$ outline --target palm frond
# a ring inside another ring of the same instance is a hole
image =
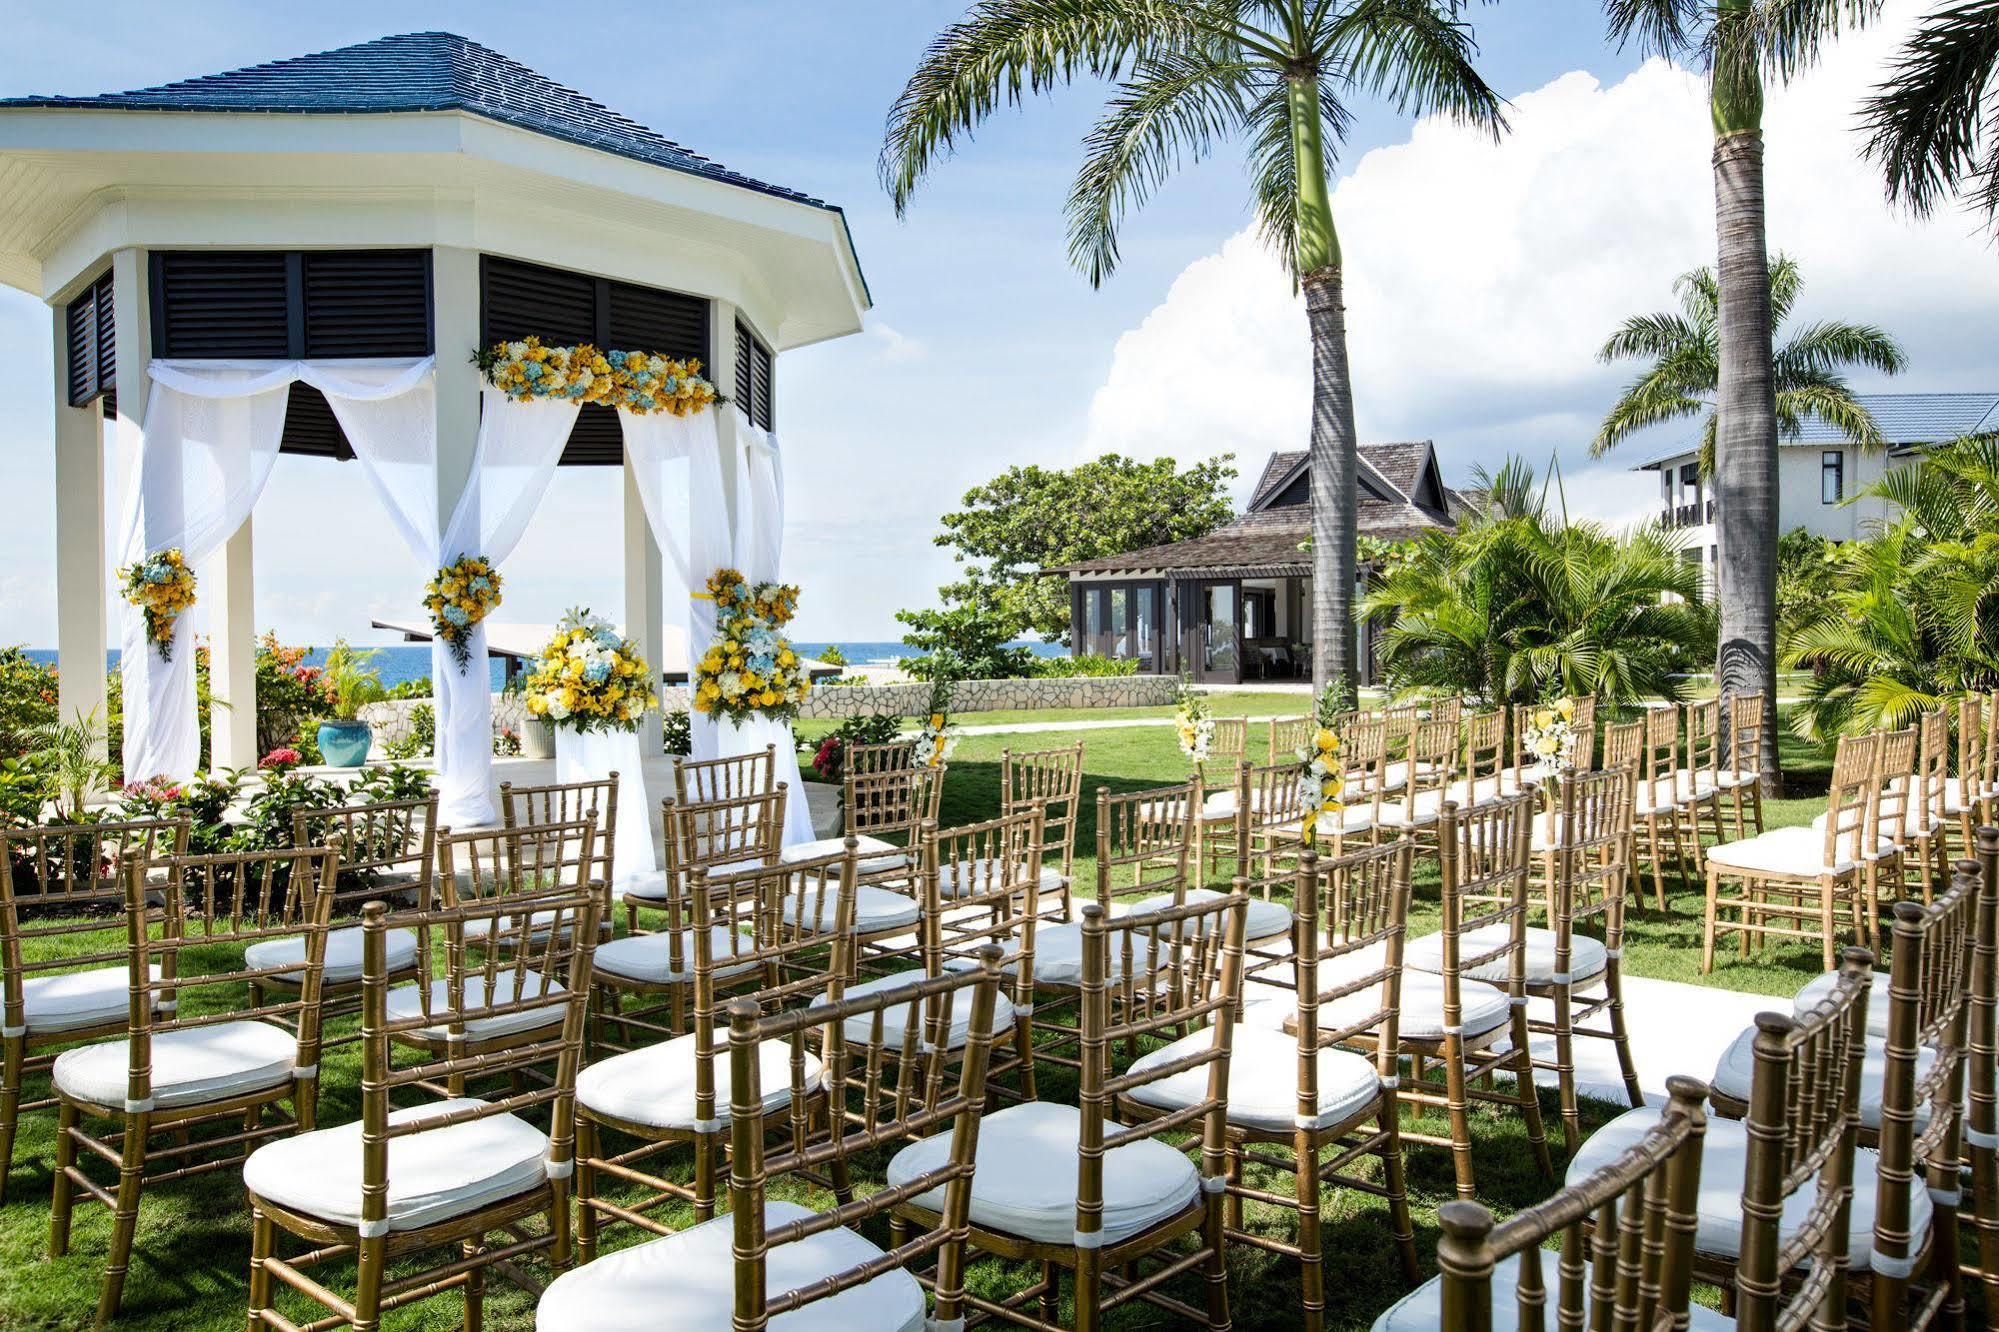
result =
[[[1272,81],[1247,114],[1253,132],[1247,159],[1260,235],[1295,279],[1297,272],[1297,223],[1298,189],[1289,104],[1281,81]],[[1322,74],[1318,83],[1322,135],[1331,168],[1350,129],[1353,116],[1341,96],[1342,89],[1332,77]]]
[[[1866,104],[1862,120],[1870,132],[1866,153],[1882,166],[1889,198],[1924,216],[1967,185],[1978,185],[1973,198],[1988,216],[1999,215],[1999,137],[1992,137],[1988,117],[1994,113],[1989,92],[1999,74],[1999,0],[1958,0],[1924,16],[1896,59],[1889,76]]]
[[[1308,35],[1320,61],[1340,68],[1344,83],[1382,98],[1401,113],[1419,116],[1437,114],[1484,129],[1496,140],[1507,127],[1503,100],[1472,64],[1477,49],[1470,26],[1457,17],[1458,5],[1430,0],[1359,0],[1336,13],[1331,11],[1319,30]]]
[[[1845,439],[1863,450],[1876,451],[1886,448],[1886,440],[1871,413],[1840,380],[1828,377],[1800,383],[1796,377],[1775,394],[1781,431],[1789,437],[1796,438],[1806,417],[1815,416],[1836,430]]]
[[[1788,367],[1803,367],[1827,373],[1854,366],[1863,366],[1891,376],[1907,368],[1907,357],[1900,345],[1889,333],[1875,325],[1824,319],[1809,325],[1791,335],[1774,354],[1774,369],[1780,380]]]
[[[1708,6],[1700,0],[1606,0],[1605,9],[1607,27],[1612,38],[1620,47],[1634,43],[1642,53],[1680,57],[1696,49]]]

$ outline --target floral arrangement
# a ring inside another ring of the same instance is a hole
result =
[[[501,603],[501,577],[485,555],[461,555],[454,562],[439,569],[427,586],[424,604],[431,617],[435,635],[448,645],[462,674],[469,665],[469,643],[472,630]]]
[[[1523,738],[1524,752],[1533,757],[1535,773],[1545,779],[1572,768],[1579,738],[1573,726],[1575,707],[1573,699],[1564,698],[1536,709]]]
[[[720,399],[714,385],[699,374],[703,363],[697,358],[681,359],[640,351],[602,351],[589,344],[546,347],[535,336],[521,340],[499,343],[474,353],[473,360],[488,382],[518,402],[544,398],[590,403],[601,403],[643,415],[663,411],[679,416],[696,415]]]
[[[599,729],[632,730],[657,699],[653,686],[653,671],[631,642],[619,635],[609,623],[580,607],[566,613],[525,679],[523,690],[527,713],[579,731]]]
[[[280,774],[286,773],[300,766],[303,761],[302,755],[297,749],[290,747],[278,747],[271,750],[260,759],[258,765],[260,769]]]
[[[1192,689],[1190,681],[1183,677],[1176,703],[1175,724],[1179,747],[1190,763],[1198,765],[1206,762],[1214,731],[1214,723],[1206,701]]]
[[[143,611],[148,639],[154,644],[163,660],[170,660],[175,622],[180,613],[195,605],[196,578],[178,547],[157,552],[120,570],[125,599]]]
[[[935,768],[946,763],[954,751],[961,733],[949,724],[952,689],[949,680],[940,678],[932,681],[927,717],[919,730],[912,756],[914,765],[921,769]]]
[[[1318,822],[1322,815],[1340,812],[1344,807],[1340,799],[1344,784],[1344,764],[1340,757],[1341,745],[1338,733],[1330,727],[1322,725],[1315,728],[1311,748],[1299,755],[1303,769],[1301,794],[1304,807],[1302,838],[1308,846],[1314,843]]]
[[[797,587],[770,583],[752,585],[735,569],[720,569],[708,579],[705,594],[717,606],[717,637],[694,667],[694,710],[739,723],[756,714],[790,722],[812,687],[803,661],[780,631],[796,612]]]

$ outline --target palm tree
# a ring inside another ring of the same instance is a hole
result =
[[[1591,443],[1591,456],[1599,456],[1645,427],[1700,415],[1705,417],[1700,455],[1703,473],[1713,473],[1717,427],[1716,398],[1719,372],[1718,318],[1719,292],[1712,270],[1702,266],[1674,280],[1681,311],[1634,316],[1626,321],[1598,352],[1603,361],[1650,359],[1650,365],[1622,391]],[[1773,354],[1774,407],[1779,434],[1796,439],[1807,416],[1818,416],[1861,449],[1882,449],[1886,443],[1871,414],[1854,396],[1840,371],[1858,365],[1891,375],[1907,367],[1900,344],[1876,325],[1821,320],[1798,331]],[[1796,263],[1780,254],[1769,265],[1773,333],[1786,323],[1802,283]]]
[[[1864,119],[1872,132],[1867,152],[1883,166],[1889,197],[1925,217],[1946,197],[1968,195],[1965,201],[1991,221],[1999,221],[1999,0],[1961,0],[1926,15],[1897,58],[1890,79],[1865,106]]]
[[[1070,259],[1098,286],[1119,262],[1119,225],[1182,163],[1204,159],[1229,139],[1244,145],[1259,228],[1303,289],[1314,351],[1310,447],[1314,551],[1314,656],[1317,685],[1354,678],[1352,606],[1356,572],[1357,461],[1352,390],[1344,322],[1342,254],[1332,217],[1327,165],[1350,120],[1349,98],[1370,93],[1410,116],[1439,113],[1497,134],[1503,130],[1502,100],[1473,67],[1475,45],[1460,0],[981,0],[933,41],[889,113],[879,169],[900,216],[926,173],[994,110],[1088,77],[1112,82],[1109,105],[1090,135],[1067,202]]]
[[[1614,705],[1628,705],[1648,696],[1678,697],[1678,676],[1712,649],[1713,635],[1698,568],[1684,560],[1674,534],[1650,527],[1625,536],[1551,512],[1535,488],[1533,471],[1511,459],[1493,477],[1475,476],[1473,493],[1484,490],[1454,530],[1429,533],[1369,592],[1363,613],[1389,621],[1382,635],[1382,666],[1397,692],[1430,691],[1470,695],[1494,705],[1533,701],[1552,693],[1593,694]]]
[[[1860,24],[1878,12],[1881,0],[1604,0],[1611,36],[1702,67],[1708,75],[1712,126],[1718,277],[1715,492],[1719,516],[1717,590],[1721,616],[1715,675],[1723,699],[1755,691],[1776,698],[1777,421],[1772,343],[1772,301],[1766,240],[1762,133],[1763,87],[1766,74],[1783,83],[1810,65],[1843,23]],[[1762,756],[1764,787],[1774,791],[1779,777],[1774,708],[1768,708]]]

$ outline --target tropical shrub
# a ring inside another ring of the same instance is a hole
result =
[[[830,782],[842,781],[844,774],[844,756],[848,745],[888,743],[896,739],[903,731],[903,718],[898,714],[872,714],[845,718],[835,731],[824,738],[816,748],[810,766],[819,777]]]
[[[663,712],[662,723],[663,749],[666,754],[678,756],[690,756],[692,751],[691,732],[691,713],[686,708]]]
[[[825,665],[830,666],[843,667],[849,664],[848,659],[842,650],[835,644],[828,643],[815,654],[816,660]]]
[[[1037,672],[1037,656],[1028,647],[1013,643],[1020,630],[1019,620],[1002,609],[991,597],[979,596],[934,609],[899,611],[895,617],[908,628],[902,641],[919,654],[900,659],[898,666],[915,679],[1005,679],[1029,677]]]
[[[257,751],[261,754],[285,746],[294,747],[306,754],[307,724],[325,716],[332,701],[324,671],[305,662],[307,648],[279,643],[275,633],[266,632],[259,640],[255,661]],[[312,746],[312,756],[316,759],[316,740]]]
[[[433,752],[435,745],[435,711],[433,703],[418,703],[409,710],[408,729],[403,735],[391,739],[384,747],[385,756],[392,760],[404,760],[428,756]]]
[[[18,757],[25,752],[33,733],[57,720],[58,684],[55,669],[30,658],[22,646],[0,648],[0,757]]]
[[[1049,678],[1088,677],[1123,677],[1138,674],[1138,662],[1134,659],[1112,657],[1092,653],[1072,656],[1039,657],[1036,675]]]
[[[1465,513],[1455,531],[1429,532],[1372,587],[1363,602],[1362,615],[1385,625],[1380,641],[1381,663],[1395,693],[1436,691],[1470,696],[1491,705],[1533,701],[1551,693],[1592,694],[1618,706],[1649,696],[1678,697],[1677,674],[1713,658],[1712,618],[1704,612],[1701,570],[1683,559],[1678,537],[1653,527],[1622,536],[1551,511],[1534,484],[1533,470],[1515,458],[1490,477],[1480,471],[1473,480],[1486,494]]]

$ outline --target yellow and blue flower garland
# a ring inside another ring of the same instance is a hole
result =
[[[473,359],[488,382],[516,401],[548,399],[605,404],[642,415],[663,411],[679,416],[695,415],[721,399],[713,384],[699,374],[703,364],[698,358],[678,359],[656,353],[617,350],[605,352],[589,344],[554,347],[544,346],[537,337],[500,343],[474,353]]]

